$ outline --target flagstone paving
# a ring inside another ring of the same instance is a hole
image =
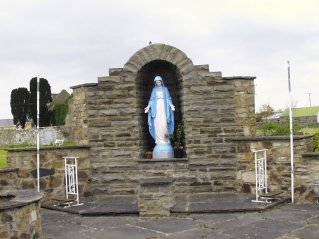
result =
[[[114,239],[112,238],[131,239],[135,238],[144,239],[160,239],[164,238],[171,239],[221,238],[226,239],[237,238],[252,238],[256,239],[269,238],[285,239],[292,238],[317,239],[319,234],[319,205],[306,205],[284,204],[279,207],[273,208],[266,211],[241,213],[242,212],[193,214],[174,214],[168,218],[143,218],[136,215],[124,216],[84,216],[58,211],[45,209],[41,209],[43,234],[43,239],[56,239],[60,238],[77,239]]]

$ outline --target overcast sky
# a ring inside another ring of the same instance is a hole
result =
[[[71,93],[70,86],[97,82],[97,76],[108,76],[108,69],[122,67],[135,52],[148,45],[149,41],[171,45],[183,51],[196,65],[209,64],[211,71],[221,71],[224,76],[256,76],[255,84],[256,90],[256,110],[263,104],[269,104],[276,109],[288,107],[287,59],[290,61],[293,98],[299,108],[309,106],[309,92],[312,106],[319,105],[319,25],[319,0],[151,0],[0,0],[0,77],[1,81],[0,94],[0,118],[12,118],[10,106],[10,95],[12,90],[19,87],[29,87],[30,79],[38,75],[48,80],[53,93],[58,93],[64,88]]]

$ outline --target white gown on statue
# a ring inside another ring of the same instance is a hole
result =
[[[167,137],[168,132],[167,127],[166,117],[164,101],[163,92],[162,90],[158,90],[156,94],[157,101],[156,106],[156,116],[154,120],[154,124],[156,137],[155,143],[158,144],[169,144],[170,142],[168,138]]]

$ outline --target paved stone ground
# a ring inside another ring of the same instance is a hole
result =
[[[237,212],[258,211],[265,210],[287,201],[290,198],[279,198],[272,203],[252,203],[252,199],[256,199],[254,195],[241,193],[201,193],[199,194],[182,194],[176,195],[174,208],[173,206],[170,211],[174,213],[204,213],[227,212]],[[42,207],[49,209],[78,214],[84,216],[100,216],[122,214],[138,214],[139,212],[137,197],[133,195],[129,196],[117,195],[115,196],[105,196],[102,198],[85,198],[81,199],[82,205],[67,207],[66,208],[64,202],[59,206],[53,206],[57,204],[57,201],[47,200],[42,203]]]
[[[81,216],[64,212],[45,209],[41,209],[43,233],[43,239],[57,239],[61,238],[76,239],[111,239],[115,238],[126,239],[164,239],[184,239],[221,238],[225,239],[236,238],[251,238],[258,239],[263,238],[272,239],[270,238],[285,239],[292,238],[315,239],[319,238],[319,205],[301,205],[283,204],[282,206],[259,212],[237,213],[217,213],[195,214],[186,215],[184,214],[174,215],[168,218],[143,218],[136,216],[107,216],[89,217]]]

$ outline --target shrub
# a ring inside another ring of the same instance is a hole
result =
[[[262,125],[259,129],[262,131],[263,135],[278,135],[276,136],[283,135],[289,135],[290,133],[290,128],[289,121],[286,122],[288,123],[281,124],[274,122],[270,121]],[[298,124],[297,123],[293,123],[293,133],[295,134],[299,132],[302,127]]]
[[[178,123],[176,130],[174,140],[174,148],[183,148],[185,137],[184,133],[184,129],[185,129],[183,124],[181,122],[179,125]]]
[[[167,138],[170,140],[174,149],[182,149],[184,145],[185,137],[184,132],[185,126],[181,123],[179,123],[176,128],[175,132],[172,134],[167,134],[166,137]]]
[[[319,132],[318,132],[314,135],[313,142],[313,151],[315,152],[319,152]]]

